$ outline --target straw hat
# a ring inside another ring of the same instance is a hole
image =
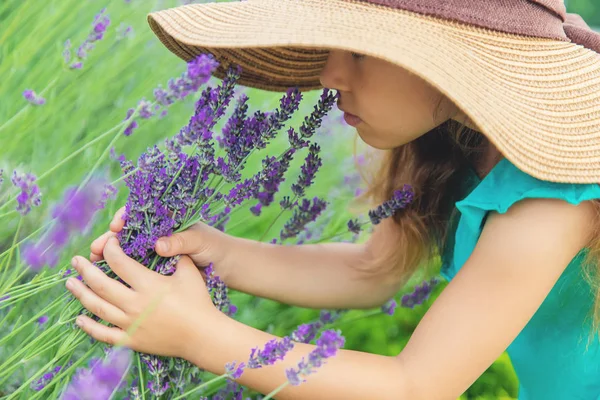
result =
[[[187,61],[202,53],[212,52],[222,64],[214,75],[221,79],[230,63],[239,64],[243,70],[240,85],[274,91],[284,91],[294,85],[304,91],[321,88],[319,77],[327,59],[329,48],[356,52],[394,63],[416,74],[437,88],[455,103],[508,159],[526,173],[543,180],[578,183],[600,183],[600,34],[593,32],[577,14],[567,14],[563,0],[250,0],[246,1],[186,5],[151,13],[147,16],[151,28],[170,51]]]

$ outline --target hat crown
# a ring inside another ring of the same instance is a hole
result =
[[[454,20],[481,27],[509,33],[559,40],[569,41],[562,26],[566,16],[566,9],[563,0],[361,0],[369,3],[435,16],[441,18]]]
[[[563,0],[530,0],[531,2],[536,3],[540,5],[553,12],[560,17],[562,21],[565,21],[566,15],[566,7]]]

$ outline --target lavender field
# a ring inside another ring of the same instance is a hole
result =
[[[119,237],[125,253],[165,276],[173,273],[174,259],[164,259],[151,251],[158,236],[181,231],[201,221],[230,235],[286,245],[341,241],[365,241],[372,226],[366,211],[357,211],[350,202],[364,189],[359,173],[377,153],[362,146],[352,128],[344,124],[332,91],[270,93],[235,85],[239,72],[232,68],[223,81],[210,76],[217,62],[207,54],[187,64],[167,51],[149,29],[145,17],[150,11],[191,3],[178,0],[58,0],[38,1],[4,0],[0,2],[0,224],[0,399],[261,399],[265,397],[234,383],[231,375],[213,376],[182,360],[113,349],[92,340],[73,323],[78,315],[86,312],[65,288],[66,279],[77,274],[68,263],[75,254],[88,257],[91,242],[106,231],[115,211],[128,204],[126,228]],[[437,276],[417,275],[382,308],[365,310],[317,310],[300,308],[226,289],[215,274],[207,278],[215,306],[239,321],[293,341],[315,342],[323,331],[343,335],[343,348],[390,355],[400,352],[424,313],[446,284]],[[508,357],[504,354],[460,399],[515,399],[518,385]],[[592,3],[571,0],[569,6],[596,12]],[[104,262],[97,267],[114,278]]]

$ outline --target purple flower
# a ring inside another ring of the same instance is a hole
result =
[[[316,219],[327,206],[327,202],[316,197],[311,201],[307,199],[303,199],[301,204],[296,207],[290,220],[286,222],[280,234],[280,239],[283,240],[294,237],[305,228],[305,225],[316,220]]]
[[[245,200],[256,197],[258,192],[259,176],[256,176],[251,179],[247,179],[233,187],[225,197],[225,202],[227,205],[234,206],[241,204]]]
[[[243,94],[238,101],[235,112],[228,122],[222,138],[219,139],[227,152],[227,158],[226,163],[228,167],[227,172],[224,176],[229,182],[238,182],[241,178],[240,169],[243,168],[246,160],[253,150],[265,148],[269,142],[292,116],[299,107],[302,95],[298,88],[290,88],[280,100],[280,108],[269,114],[256,111],[253,116],[244,119],[247,108],[247,97]]]
[[[403,189],[395,191],[392,199],[387,201],[373,210],[368,211],[369,217],[373,225],[379,224],[382,220],[393,216],[395,213],[409,205],[414,200],[414,193],[410,185],[404,185]]]
[[[225,110],[234,94],[234,87],[241,75],[240,68],[230,67],[227,71],[220,87],[214,88],[210,87],[204,90],[195,105],[195,111],[189,122],[174,138],[180,146],[197,145],[203,158],[206,158],[208,163],[214,162],[214,150],[212,141],[213,137],[212,129],[223,115]],[[188,74],[199,75],[203,76],[204,70],[197,72],[188,68]]]
[[[315,338],[317,334],[325,325],[330,324],[338,320],[346,311],[338,310],[333,311],[321,310],[320,316],[317,320],[310,323],[299,325],[295,331],[290,336],[293,341],[304,343],[310,343]]]
[[[226,373],[233,379],[237,379],[240,378],[244,371],[245,365],[247,365],[243,362],[239,364],[237,364],[237,362],[226,363],[225,369]]]
[[[411,308],[411,309],[418,305],[423,304],[430,296],[433,290],[437,285],[440,281],[435,277],[430,280],[422,283],[421,285],[417,285],[414,290],[411,294],[404,295],[401,300],[402,307]]]
[[[181,158],[172,164],[158,148],[154,146],[141,156],[138,160],[138,170],[124,179],[130,191],[126,205],[124,217],[125,224],[123,229],[117,236],[126,254],[144,264],[149,265],[154,246],[158,238],[171,235],[175,222],[169,214],[168,203],[161,201],[171,180],[169,176],[174,176],[176,171],[181,167],[181,162],[186,162],[188,158]],[[128,162],[122,162],[122,167],[125,175],[133,168]],[[185,207],[184,199],[180,199],[171,207]],[[175,188],[175,184],[170,187]]]
[[[288,131],[288,139],[291,147],[295,149],[299,149],[304,148],[309,146],[309,141],[302,139],[299,134],[298,134],[294,128],[290,128]]]
[[[347,224],[349,231],[353,233],[358,234],[361,232],[362,228],[362,227],[358,220],[349,220]]]
[[[122,40],[126,38],[130,38],[133,34],[133,30],[132,26],[128,26],[126,25],[122,22],[117,29],[117,39],[115,40],[119,41]]]
[[[382,312],[391,316],[394,315],[395,310],[397,306],[397,301],[396,303],[395,299],[391,299],[383,305],[381,307]]]
[[[112,195],[114,188],[101,178],[93,178],[79,192],[76,186],[71,187],[66,190],[62,201],[53,208],[51,215],[55,221],[52,227],[37,244],[30,242],[23,245],[22,255],[27,264],[36,271],[47,265],[54,267],[58,262],[61,250],[66,246],[70,237],[74,235],[86,234],[90,228],[97,211],[103,208],[108,197]]]
[[[205,267],[207,289],[211,295],[213,303],[217,309],[230,316],[234,315],[237,310],[237,308],[232,305],[227,292],[227,288],[222,280],[214,274],[213,264],[211,263],[206,269]]]
[[[237,399],[242,400],[243,388],[241,385],[236,382],[232,381],[228,381],[226,386],[220,389],[216,394],[211,397],[211,400],[224,400],[228,399],[237,400]]]
[[[138,123],[135,119],[130,122],[126,128],[123,133],[125,136],[129,136],[132,134],[133,130],[137,128],[138,127]],[[127,110],[127,113],[125,118],[123,121],[129,120],[135,111],[135,109],[131,108]]]
[[[21,190],[21,192],[17,198],[18,205],[17,206],[17,211],[26,216],[31,210],[32,206],[39,206],[41,203],[41,193],[37,184],[35,184],[36,176],[32,174],[19,174],[16,170],[13,171],[12,180],[13,185]]]
[[[250,357],[246,366],[251,369],[257,369],[266,366],[273,365],[278,360],[283,360],[286,354],[294,347],[294,343],[289,336],[281,339],[273,339],[266,343],[263,349],[259,350],[259,348],[253,348],[251,351]]]
[[[109,400],[113,394],[123,387],[126,382],[126,375],[131,364],[132,354],[130,350],[123,348],[111,350],[104,360],[93,359],[90,361],[88,369],[79,369],[73,378],[61,399],[68,400]]]
[[[33,90],[29,89],[28,89],[23,92],[23,96],[30,104],[35,105],[41,105],[45,104],[46,100],[42,97],[36,94]]]
[[[101,207],[101,201],[106,199],[108,193],[112,193],[114,189],[105,179],[99,178],[91,179],[79,192],[77,186],[70,187],[65,192],[62,201],[54,207],[51,214],[53,219],[57,219],[59,225],[68,231],[75,231],[85,234],[90,227],[95,214]]]
[[[323,117],[328,113],[335,104],[339,96],[339,91],[334,95],[332,90],[324,89],[318,104],[314,108],[314,112],[309,116],[305,118],[304,122],[300,128],[300,133],[303,139],[310,138],[321,125]]]
[[[47,315],[44,315],[39,318],[38,318],[37,322],[40,327],[44,325],[48,320],[49,319]]]
[[[126,161],[126,158],[124,154],[117,155],[114,147],[111,147],[110,152],[110,158],[115,161],[121,162]]]
[[[212,54],[201,54],[187,64],[187,70],[177,79],[170,79],[166,90],[160,85],[154,89],[153,94],[159,108],[163,106],[163,112],[166,112],[166,108],[178,100],[182,100],[192,93],[194,93],[204,84],[208,81],[219,64]]]
[[[221,135],[216,137],[220,147],[225,149],[229,152],[234,147],[238,144],[237,142],[245,139],[244,124],[247,117],[248,104],[247,103],[249,99],[246,94],[241,94],[237,101],[233,113],[221,131]]]
[[[260,203],[258,203],[254,206],[250,207],[250,210],[252,214],[256,216],[260,216],[262,211],[262,204]]]
[[[278,192],[280,184],[285,180],[284,175],[287,171],[296,149],[289,149],[278,159],[275,157],[267,157],[262,161],[263,168],[258,178],[259,184],[262,188],[255,196],[262,206],[269,206],[274,200],[274,195]]]
[[[286,370],[286,375],[289,381],[292,385],[296,386],[305,381],[302,378],[314,373],[316,369],[325,363],[327,358],[335,356],[340,348],[344,346],[345,340],[339,331],[327,330],[322,333],[316,343],[316,348],[309,354],[307,358],[302,358],[296,369],[290,369]]]
[[[320,148],[317,144],[312,144],[309,149],[309,153],[305,160],[304,164],[301,167],[301,173],[296,183],[292,185],[291,189],[294,194],[299,197],[304,196],[306,188],[312,185],[317,171],[322,165],[322,161],[319,156]]]
[[[31,389],[36,391],[40,391],[46,387],[58,373],[62,370],[62,366],[57,366],[50,371],[51,372],[46,373],[41,377],[35,381],[30,384]],[[71,361],[64,366],[66,367],[72,366],[72,361]]]
[[[81,69],[83,66],[83,61],[88,57],[88,53],[95,48],[95,42],[99,41],[103,38],[106,31],[111,22],[109,17],[105,14],[106,8],[103,8],[94,18],[91,31],[86,38],[77,49],[75,55],[77,60],[72,62],[69,68],[72,69]],[[63,58],[67,64],[73,60],[71,50],[72,44],[69,38],[65,42],[63,52]]]
[[[162,357],[154,355],[142,354],[141,358],[146,366],[151,379],[148,380],[147,387],[154,396],[160,396],[166,393],[169,388],[169,383],[168,368],[165,364]]]

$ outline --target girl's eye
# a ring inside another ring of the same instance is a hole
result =
[[[362,59],[367,56],[355,52],[351,52],[351,56],[355,59]]]

